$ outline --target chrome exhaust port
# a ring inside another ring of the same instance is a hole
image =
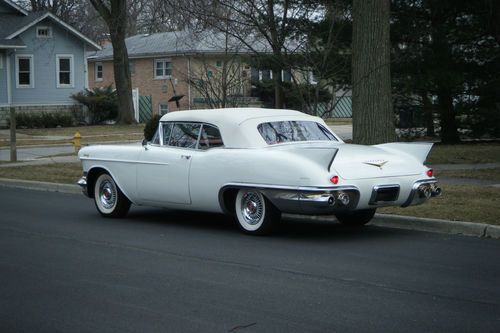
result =
[[[418,186],[418,190],[419,196],[420,198],[424,198],[429,199],[432,195],[432,190],[430,186],[431,185],[425,184]]]
[[[348,195],[344,192],[339,192],[337,198],[342,205],[347,206],[349,204],[350,200],[349,195]]]
[[[432,197],[436,197],[441,195],[442,193],[442,189],[434,184],[432,184]]]

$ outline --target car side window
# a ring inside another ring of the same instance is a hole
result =
[[[155,145],[159,145],[160,143],[160,136],[159,134],[160,128],[159,126],[155,133],[153,137],[150,142],[150,144]]]
[[[198,148],[202,150],[206,150],[211,148],[220,147],[224,146],[220,132],[216,127],[210,125],[204,124],[203,124],[199,143]]]
[[[163,138],[163,146],[168,145],[170,137],[172,131],[172,127],[173,123],[164,123],[162,124]]]
[[[170,135],[170,139],[168,143],[169,146],[180,147],[185,148],[189,148],[193,149],[196,148],[198,137],[200,132],[201,124],[185,123],[175,123],[172,128]]]

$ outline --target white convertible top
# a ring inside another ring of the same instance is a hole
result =
[[[255,148],[268,146],[256,128],[260,123],[276,121],[293,120],[302,120],[319,122],[327,128],[328,127],[321,118],[312,116],[298,111],[283,109],[243,108],[226,108],[224,109],[206,109],[183,111],[172,112],[165,115],[161,118],[161,122],[170,121],[199,122],[212,124],[218,127],[221,133],[225,146],[229,148]]]

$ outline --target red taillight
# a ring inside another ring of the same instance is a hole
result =
[[[426,173],[428,177],[433,177],[433,169],[428,169]]]
[[[336,185],[337,183],[338,185],[339,178],[338,176],[334,176],[330,178],[330,182]]]

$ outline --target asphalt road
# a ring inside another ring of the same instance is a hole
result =
[[[0,332],[407,332],[500,332],[500,241],[494,240],[368,227],[361,231],[347,229],[335,224],[287,224],[274,237],[251,237],[240,234],[231,220],[218,215],[183,213],[151,208],[132,208],[128,219],[110,220],[99,217],[90,200],[78,195],[33,191],[0,187]]]

